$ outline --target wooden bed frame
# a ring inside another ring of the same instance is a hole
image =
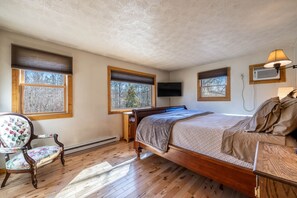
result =
[[[255,197],[254,193],[254,189],[256,186],[256,177],[252,170],[217,159],[204,155],[172,145],[169,145],[168,152],[163,154],[158,152],[152,147],[139,142],[135,141],[134,146],[138,159],[140,159],[140,154],[143,149],[149,150],[155,154],[169,160],[186,168],[220,183],[241,192],[246,195],[250,197]],[[146,109],[134,109],[133,112],[135,116],[135,122],[136,128],[139,123],[144,117],[155,114],[162,113],[170,111],[183,109],[187,109],[186,106],[175,106],[171,107],[162,107]]]

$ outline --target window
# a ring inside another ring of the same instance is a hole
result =
[[[231,97],[230,96],[230,67],[226,68],[224,68],[198,73],[198,94],[197,100],[200,101],[230,101]]]
[[[67,68],[64,67],[65,71],[63,71],[63,63],[57,59],[61,56],[59,55],[48,54],[51,56],[57,56],[53,62],[46,52],[39,51],[14,45],[12,47],[12,111],[26,115],[33,120],[48,119],[57,118],[72,117],[72,66]],[[59,67],[55,67],[58,63]],[[72,59],[71,63],[66,65],[72,64]]]
[[[155,106],[155,75],[138,72],[109,66],[108,69],[108,111],[111,115],[111,113],[118,113],[130,110],[134,108],[142,108],[151,107]]]

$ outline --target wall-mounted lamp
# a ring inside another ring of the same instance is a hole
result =
[[[278,73],[280,69],[284,69],[293,68],[293,69],[297,68],[297,65],[290,66],[281,68],[281,66],[285,66],[291,63],[292,61],[287,57],[282,49],[276,49],[270,53],[266,63],[264,66],[264,67],[269,68],[273,68],[273,67],[277,70],[277,74]]]

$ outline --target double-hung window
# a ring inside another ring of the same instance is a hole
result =
[[[110,66],[108,66],[108,111],[111,115],[111,113],[118,113],[126,111],[129,111],[134,108],[141,108],[154,107],[156,98],[155,91],[156,93],[155,86],[155,75],[129,70],[124,69]]]
[[[12,111],[26,115],[32,120],[45,119],[69,117],[72,117],[72,58],[47,52],[14,45],[12,45]]]
[[[201,72],[198,73],[198,77],[197,82],[198,80],[197,100],[200,101],[229,101],[231,100],[230,93],[230,67],[225,67],[227,68],[223,68],[209,71]]]

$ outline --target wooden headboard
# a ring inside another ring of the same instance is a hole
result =
[[[176,110],[180,110],[187,109],[185,105],[180,105],[182,106],[174,106],[160,107],[144,109],[133,109],[132,111],[135,117],[135,125],[137,126],[144,117],[155,114],[163,113],[172,111]]]

